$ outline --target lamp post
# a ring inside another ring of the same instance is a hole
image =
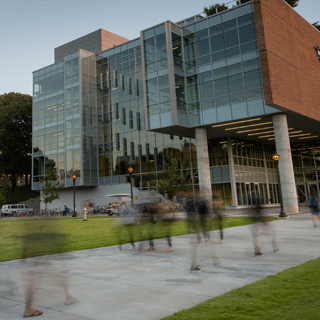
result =
[[[134,170],[132,167],[129,167],[128,169],[130,176],[130,182],[131,198],[131,205],[133,208],[133,191],[132,178],[132,174]]]
[[[283,209],[283,205],[282,192],[280,180],[279,169],[279,163],[280,155],[276,154],[275,153],[272,157],[273,159],[276,163],[276,168],[278,184],[278,192],[280,204],[280,212],[279,217],[285,217],[287,216]]]
[[[76,217],[77,215],[75,209],[75,182],[77,177],[74,173],[72,176],[73,182],[73,210],[74,208],[73,215],[71,216]]]

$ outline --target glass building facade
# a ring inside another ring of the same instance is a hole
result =
[[[33,190],[41,187],[40,181],[49,167],[55,170],[58,180],[67,187],[73,186],[72,175],[77,174],[77,186],[87,187],[106,186],[128,183],[128,166],[134,167],[133,176],[134,186],[140,190],[156,189],[157,174],[163,170],[169,157],[173,156],[177,159],[181,174],[193,177],[194,189],[198,190],[196,143],[193,132],[195,127],[206,126],[271,114],[279,111],[265,104],[258,47],[253,4],[248,2],[207,18],[195,16],[178,23],[166,22],[142,31],[140,37],[96,54],[83,50],[66,55],[62,61],[34,72],[33,129]],[[278,183],[275,164],[272,159],[275,149],[275,145],[250,141],[230,135],[222,138],[208,137],[210,173],[212,189],[220,193],[226,205],[238,206],[249,205],[248,194],[256,190],[263,195],[265,204],[279,203],[277,188]],[[292,147],[299,200],[304,201],[307,195],[315,190],[319,193],[319,181],[317,167],[319,161],[320,145]]]
[[[100,184],[107,185],[127,182],[128,170],[129,165],[134,168],[133,174],[134,186],[142,190],[147,190],[155,187],[157,173],[163,170],[166,160],[172,153],[179,161],[179,168],[190,171],[190,158],[184,140],[180,137],[147,131],[145,122],[141,50],[141,43],[138,39],[129,42],[110,50],[101,53],[96,56],[97,70],[97,102],[99,149],[99,170]]]
[[[40,188],[39,180],[44,176],[47,169],[52,168],[56,173],[58,180],[67,187],[73,185],[72,177],[73,173],[78,177],[77,184],[87,186],[98,185],[97,117],[95,56],[91,53],[82,50],[66,56],[63,61],[34,72],[33,122],[33,189]]]
[[[145,53],[144,57],[145,77],[147,97],[145,102],[149,125],[149,130],[177,125],[185,127],[194,127],[271,113],[276,111],[265,105],[264,101],[255,23],[252,3],[213,16],[184,26],[169,22],[149,29],[141,33]]]

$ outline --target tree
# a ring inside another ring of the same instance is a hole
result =
[[[170,157],[166,164],[164,171],[158,175],[157,189],[159,193],[165,195],[171,202],[175,194],[184,189],[188,189],[188,184],[192,184],[190,178],[182,177],[181,172],[178,168],[178,162],[176,158]]]
[[[40,197],[40,201],[44,203],[45,205],[45,210],[47,213],[47,205],[60,198],[59,192],[63,187],[63,185],[59,182],[53,183],[52,181],[58,180],[55,171],[51,168],[47,168],[46,173],[44,177],[40,179],[40,183],[43,183],[43,186],[41,190]]]
[[[32,97],[29,95],[11,92],[0,95],[0,167],[0,173],[10,177],[13,191],[16,186],[17,177],[25,175],[26,179],[26,185],[28,185],[28,177],[31,173],[32,136]]]
[[[285,0],[291,7],[295,7],[298,6],[299,0]]]
[[[238,0],[237,3],[237,5],[243,4],[248,2],[253,0]]]
[[[218,4],[217,2],[217,4],[209,6],[210,7],[204,7],[204,13],[205,13],[207,17],[215,14],[219,12],[221,12],[228,9],[228,8],[224,3],[222,4]]]
[[[12,198],[10,194],[10,187],[6,185],[5,184],[2,188],[1,186],[0,193],[0,206],[3,207],[1,206],[8,203],[12,203],[11,201],[12,199],[10,198]]]
[[[313,23],[312,25],[320,31],[320,21]]]

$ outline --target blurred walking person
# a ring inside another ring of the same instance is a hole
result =
[[[149,246],[148,251],[153,251],[155,250],[154,245],[154,239],[153,235],[154,231],[154,226],[157,221],[157,207],[156,203],[148,203],[143,206],[142,211],[142,215],[147,234],[148,234]],[[142,246],[141,249],[142,251]]]
[[[249,196],[248,203],[252,204],[250,215],[252,222],[251,226],[252,230],[253,241],[255,256],[263,256],[259,244],[259,227],[263,227],[268,235],[271,237],[271,241],[273,249],[273,252],[278,252],[279,248],[277,244],[274,230],[272,226],[263,212],[262,207],[262,197],[259,193],[252,192]]]
[[[208,225],[207,220],[210,214],[208,205],[207,200],[203,198],[199,198],[196,202],[196,207],[198,212],[199,218],[200,228],[203,234],[203,237],[205,241],[206,242],[210,241],[210,234],[208,230]],[[199,235],[198,233],[198,242],[201,243],[200,233]]]
[[[316,218],[320,219],[319,210],[319,200],[318,196],[314,195],[315,196],[311,196],[309,200],[309,206],[311,210],[312,219],[313,221],[314,227],[316,227]]]
[[[41,315],[42,311],[34,309],[33,306],[34,297],[37,285],[40,280],[44,281],[53,280],[55,284],[63,287],[66,299],[65,304],[69,305],[78,301],[72,297],[69,291],[69,285],[67,276],[65,270],[62,272],[52,272],[50,263],[47,255],[57,253],[57,248],[60,248],[60,252],[64,252],[63,246],[67,243],[65,235],[61,233],[58,221],[51,218],[41,218],[33,221],[25,221],[23,230],[24,234],[21,236],[22,242],[22,262],[27,262],[29,269],[27,273],[26,305],[23,316],[28,317]]]
[[[198,247],[199,239],[201,242],[201,239],[198,231],[197,220],[197,210],[195,201],[193,197],[193,194],[187,194],[186,197],[185,207],[186,211],[187,219],[187,223],[188,233],[190,234],[191,248],[191,266],[190,271],[193,272],[200,272],[202,271],[198,265],[197,261],[198,257]]]
[[[119,242],[119,247],[118,245],[119,250],[122,250],[123,238],[123,234],[125,233],[129,236],[129,240],[131,244],[131,246],[127,249],[132,251],[135,247],[134,231],[135,227],[139,224],[140,216],[141,216],[138,210],[134,207],[128,206],[124,206],[121,218],[118,218],[120,221],[118,238]]]
[[[168,247],[167,252],[171,252],[173,251],[171,233],[172,225],[175,220],[173,216],[173,212],[169,204],[162,202],[160,198],[160,203],[158,204],[158,208],[157,212],[158,218],[162,221],[165,231],[165,235],[168,243]]]
[[[223,217],[222,210],[221,206],[220,195],[218,192],[214,192],[213,195],[213,216],[218,227],[220,232],[220,244],[223,244]]]
[[[193,197],[193,195],[188,194],[186,198],[185,206],[186,214],[187,229],[189,234],[197,233],[196,234],[198,242],[202,240],[201,239],[198,228],[198,218],[197,214],[196,203]]]

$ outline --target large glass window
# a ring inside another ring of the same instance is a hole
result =
[[[195,41],[198,41],[208,38],[208,29],[205,29],[198,32],[196,32],[195,31],[194,36]]]
[[[207,99],[213,97],[214,93],[213,92],[213,82],[211,81],[205,83],[199,84],[199,88],[200,94],[201,99]]]
[[[225,47],[228,48],[235,46],[239,44],[238,36],[238,32],[235,28],[235,30],[230,30],[232,31],[225,32],[224,37],[225,43]]]
[[[207,39],[200,41],[196,43],[196,48],[198,56],[208,55],[210,53],[209,46],[209,40]]]
[[[210,38],[211,52],[214,52],[219,51],[225,49],[225,47],[224,34],[220,34]]]
[[[165,34],[161,34],[157,36],[156,37],[156,42],[157,56],[157,60],[159,61],[167,58],[166,43],[166,38]]]
[[[223,26],[224,25],[220,24],[209,28],[209,31],[210,37],[218,35],[223,33]]]
[[[158,91],[157,78],[155,78],[147,81],[147,85],[148,101],[148,105],[151,105],[157,103],[159,98],[158,95]]]
[[[241,45],[241,53],[243,54],[248,52],[257,50],[258,49],[257,44],[257,42],[255,41]]]
[[[228,32],[229,31],[237,28],[237,24],[236,19],[232,19],[232,20],[227,21],[223,23],[223,28],[224,32]]]
[[[260,72],[259,70],[255,70],[253,71],[252,71],[244,73],[244,78],[246,90],[252,89],[254,88],[261,87],[261,79]]]
[[[197,61],[196,65],[198,66],[207,65],[205,64],[210,64],[211,62],[210,55],[205,55],[207,56],[203,56],[197,59]]]
[[[236,63],[238,64],[234,64],[227,67],[228,72],[228,76],[230,76],[238,74],[242,72],[241,65],[241,63]]]
[[[229,87],[230,93],[234,93],[236,92],[243,91],[244,90],[242,74],[237,74],[239,75],[235,75],[228,78],[229,83]]]
[[[244,26],[239,28],[240,43],[244,43],[256,40],[256,35],[255,28],[254,24],[249,24],[251,25]]]
[[[181,37],[178,35],[174,33],[172,33],[172,48],[173,52],[174,66],[177,68],[181,69],[183,68],[182,51]]]
[[[239,27],[241,27],[254,23],[254,18],[253,13],[251,13],[246,15],[245,15],[238,18],[238,23]]]
[[[199,83],[202,83],[212,80],[212,71],[209,71],[205,72],[198,74],[198,79]]]
[[[153,37],[146,40],[145,41],[145,55],[146,63],[148,64],[156,61],[155,48],[155,40]]]
[[[243,64],[243,71],[245,72],[257,69],[259,69],[259,59],[251,59],[253,60],[244,61]]]
[[[213,53],[211,56],[212,62],[218,61],[226,58],[226,55],[225,51],[219,51],[221,52]]]
[[[225,67],[221,67],[223,68],[214,69],[213,72],[213,76],[215,80],[218,79],[222,78],[227,76],[227,68]]]
[[[228,94],[229,92],[229,87],[228,80],[227,78],[223,78],[214,81],[214,88],[215,96],[219,96]]]
[[[169,84],[168,75],[163,75],[158,78],[159,90],[159,97],[160,103],[162,103],[170,100],[169,88]]]

